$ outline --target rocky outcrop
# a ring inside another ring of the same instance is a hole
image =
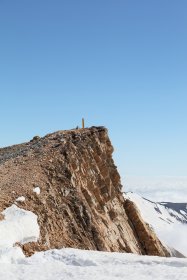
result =
[[[140,254],[167,256],[168,252],[163,246],[148,226],[143,221],[136,207],[124,199],[121,189],[120,177],[112,158],[113,148],[109,139],[107,131],[104,127],[94,127],[86,129],[81,129],[65,131],[61,131],[48,135],[43,138],[35,137],[30,142],[6,148],[0,149],[0,212],[14,203],[21,208],[34,212],[38,217],[38,221],[40,228],[40,238],[37,243],[29,243],[21,246],[27,255],[31,254],[35,251],[66,247],[71,247],[85,249],[124,252],[130,252]]]
[[[136,205],[131,200],[127,199],[125,201],[125,209],[131,223],[137,236],[140,241],[142,247],[147,255],[155,255],[170,256],[170,254],[167,249],[163,246],[161,242],[157,237],[152,228],[148,224],[144,222],[138,209]]]

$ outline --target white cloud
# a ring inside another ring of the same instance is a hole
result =
[[[160,201],[181,202],[187,202],[187,177],[153,177],[127,176],[124,178],[122,178],[122,182],[124,187],[124,191],[132,191],[154,201]]]

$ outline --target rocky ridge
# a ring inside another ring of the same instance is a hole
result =
[[[31,142],[0,149],[0,212],[13,204],[23,209],[31,211],[37,215],[40,228],[40,237],[37,243],[15,244],[22,247],[26,255],[30,255],[37,251],[55,248],[71,247],[75,248],[105,251],[128,252],[151,255],[169,256],[167,249],[163,246],[149,226],[143,221],[139,212],[135,205],[127,199],[125,200],[121,191],[120,177],[112,158],[113,148],[109,139],[107,129],[103,127],[93,127],[89,128],[64,131],[49,134],[42,138],[35,136]],[[1,214],[0,220],[4,219]]]

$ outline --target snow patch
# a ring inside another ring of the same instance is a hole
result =
[[[34,192],[38,195],[39,195],[41,191],[39,187],[35,187],[33,190],[33,192]]]
[[[30,242],[35,242],[38,240],[40,233],[39,225],[38,224],[36,215],[30,211],[27,211],[16,206],[17,205],[12,205],[2,212],[4,219],[0,223],[0,262],[12,262],[12,258],[13,259],[19,258],[24,256],[20,248],[14,247],[16,243],[24,244]]]
[[[17,198],[16,201],[19,202],[24,202],[25,201],[25,197],[23,196],[21,196]]]
[[[4,216],[4,220],[0,221],[0,248],[5,246],[9,246],[9,247],[13,246],[16,242],[19,242],[23,244],[29,242],[35,242],[38,240],[40,232],[39,226],[37,222],[37,216],[33,213],[31,211],[27,211],[16,206],[17,205],[12,205],[2,212]]]
[[[11,248],[0,248],[0,264],[3,263],[5,264],[12,263],[10,264],[19,263],[21,262],[21,260],[25,258],[25,255],[23,253],[21,248],[19,247],[15,247]]]

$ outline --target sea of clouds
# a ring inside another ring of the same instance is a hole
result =
[[[153,201],[160,202],[162,201],[167,202],[183,202],[187,203],[187,177],[155,177],[125,176],[127,177],[122,177],[123,189],[126,192],[134,192],[140,195]]]

